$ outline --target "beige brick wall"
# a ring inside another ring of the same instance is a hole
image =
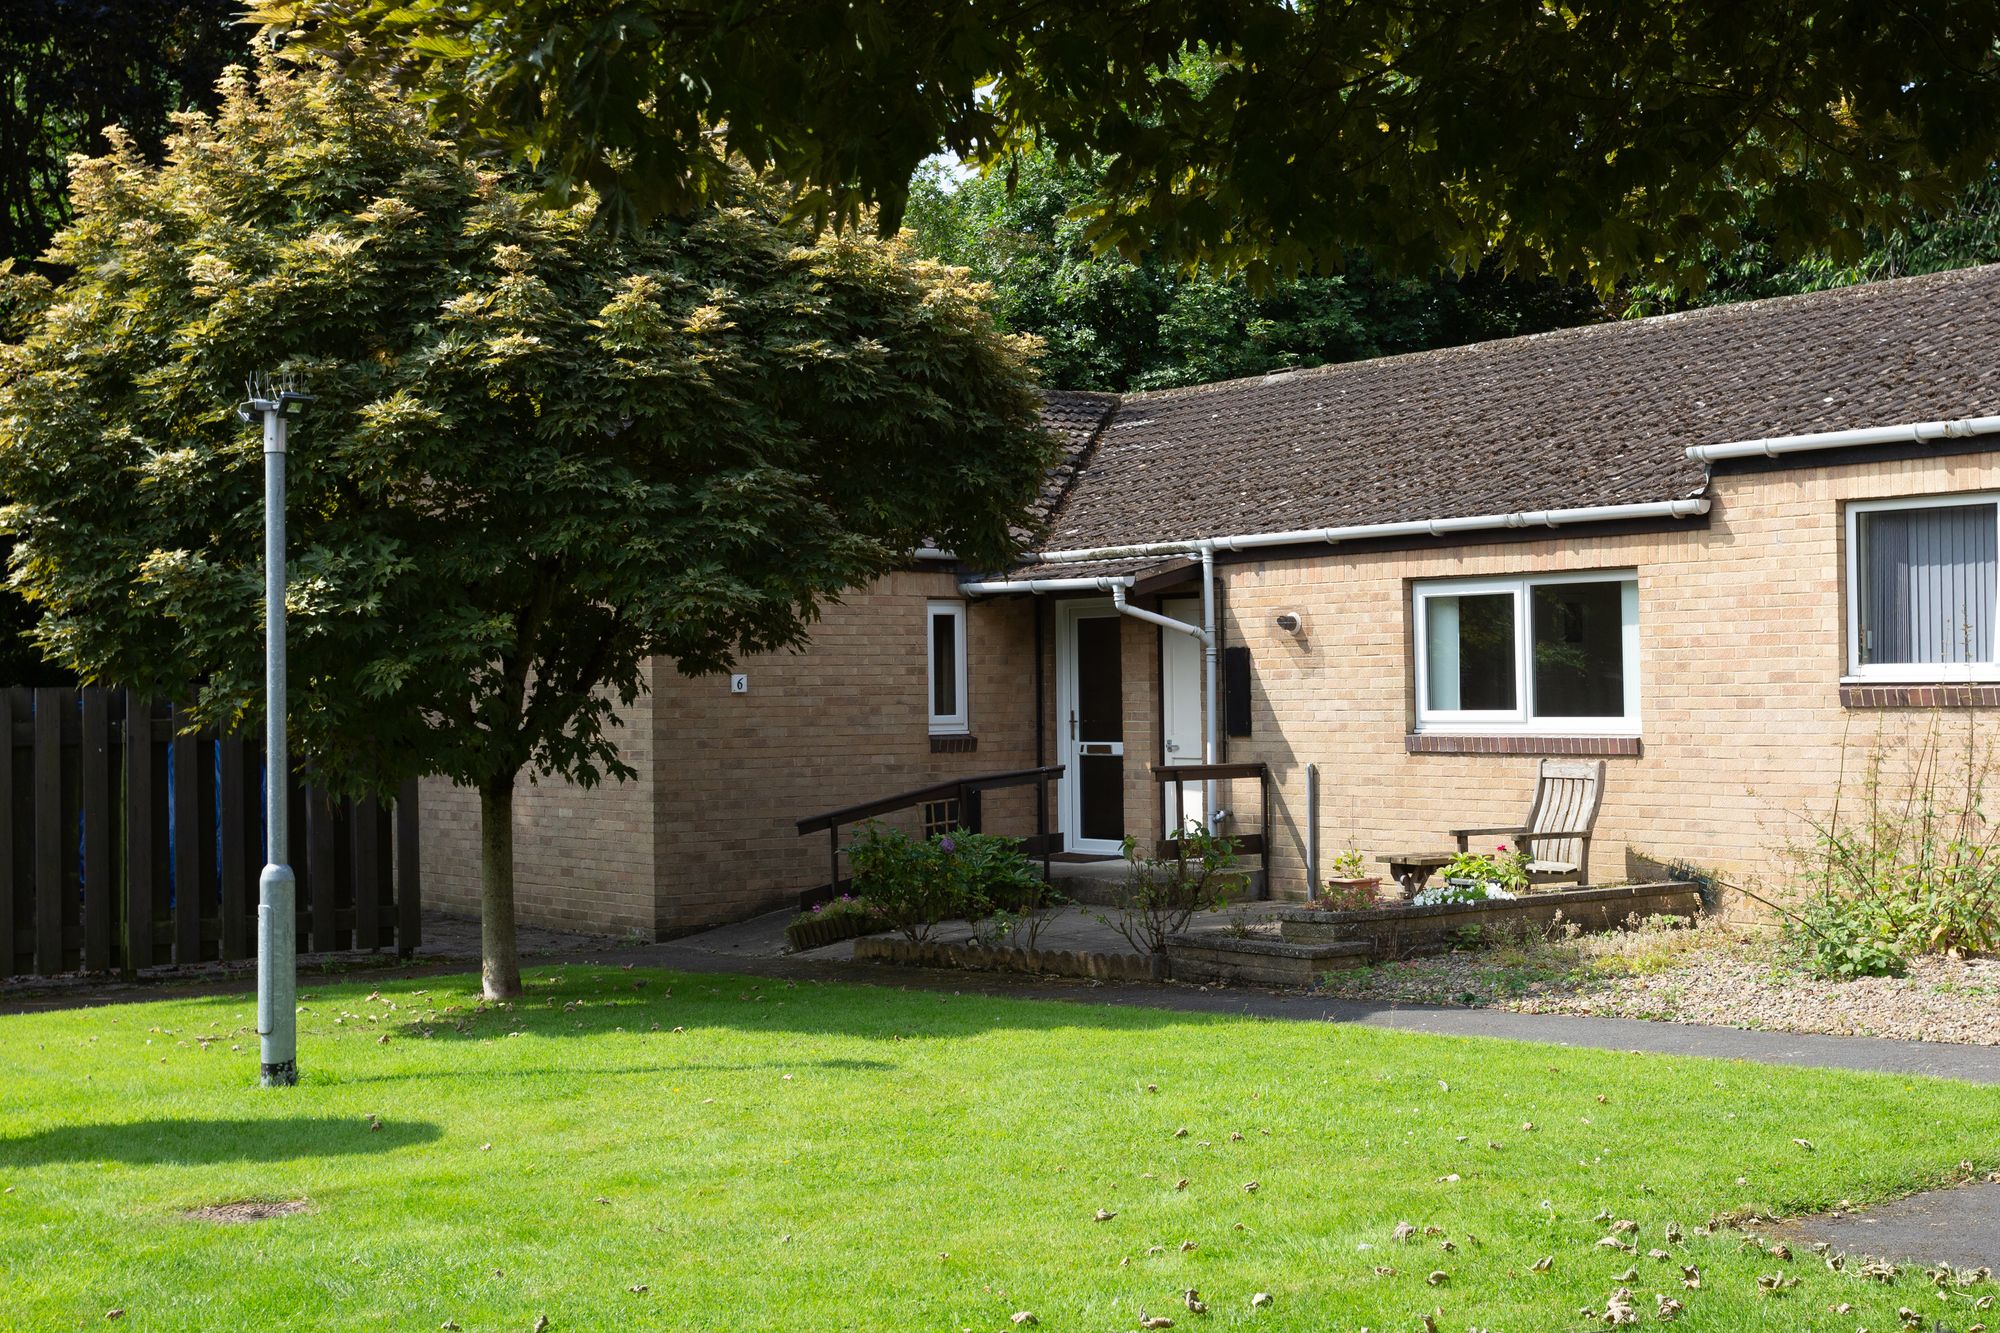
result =
[[[654,748],[661,761],[656,851],[659,867],[659,931],[675,933],[783,904],[827,877],[827,837],[797,835],[794,822],[809,815],[961,776],[1030,767],[1034,762],[1032,604],[1021,598],[975,604],[967,618],[969,723],[978,747],[972,754],[931,754],[926,703],[925,616],[929,599],[957,597],[955,579],[939,571],[895,574],[827,611],[806,652],[748,658],[738,668],[749,675],[749,693],[732,696],[721,678],[685,679],[662,669],[654,681]],[[990,831],[1032,832],[1028,792],[1007,790],[986,798],[986,826]]]
[[[1537,761],[1533,756],[1409,755],[1403,743],[1413,721],[1409,591],[1413,579],[1634,568],[1639,584],[1643,756],[1610,758],[1592,870],[1600,881],[1621,876],[1627,847],[1716,868],[1746,883],[1770,887],[1802,811],[1825,808],[1843,757],[1927,724],[1919,710],[1845,710],[1837,694],[1844,658],[1844,500],[2000,488],[2000,460],[1976,456],[1718,476],[1710,524],[1647,534],[1581,536],[1555,530],[1546,539],[1222,565],[1225,640],[1253,651],[1253,737],[1224,740],[1224,760],[1265,759],[1274,769],[1275,888],[1280,897],[1303,896],[1304,765],[1321,765],[1323,852],[1446,846],[1445,828],[1512,821],[1525,814]],[[731,696],[724,678],[685,679],[658,663],[651,694],[629,713],[626,752],[641,780],[584,794],[555,783],[521,790],[517,830],[522,917],[529,922],[674,934],[782,904],[826,875],[826,838],[797,836],[793,821],[810,814],[965,774],[1028,767],[1035,761],[1034,616],[1044,618],[1047,701],[1041,724],[1048,763],[1059,755],[1053,615],[1047,599],[1007,598],[974,603],[969,619],[969,703],[977,753],[932,755],[926,722],[925,601],[956,594],[950,575],[926,570],[897,574],[829,609],[806,652],[748,659],[749,693]],[[1159,629],[1131,619],[1123,623],[1128,829],[1149,841],[1162,820],[1148,766],[1159,762]],[[477,813],[473,795],[432,784],[424,792],[426,890],[433,902],[470,909],[477,903]],[[989,798],[989,829],[1030,832],[1033,813],[1025,791]],[[1254,828],[1255,784],[1237,783],[1221,796]],[[1304,633],[1294,636],[1273,623],[1282,610],[1301,614]]]
[[[585,790],[560,781],[520,782],[515,795],[515,842],[517,913],[522,923],[558,928],[652,935],[655,920],[654,847],[655,800],[654,701],[643,694],[632,707],[619,710],[622,724],[614,734],[622,758],[639,773],[636,779]],[[479,911],[479,804],[477,792],[433,779],[422,784],[420,807],[424,896],[427,904],[469,916]]]
[[[1282,897],[1303,894],[1304,765],[1317,761],[1322,775],[1321,838],[1325,856],[1353,842],[1367,854],[1403,847],[1448,847],[1446,827],[1514,822],[1526,814],[1537,759],[1524,756],[1409,755],[1403,747],[1413,720],[1410,584],[1413,579],[1632,568],[1638,571],[1643,757],[1607,759],[1606,793],[1593,854],[1594,879],[1620,876],[1627,846],[1720,869],[1743,883],[1775,887],[1782,878],[1781,847],[1802,834],[1801,812],[1825,810],[1840,769],[1844,741],[1858,754],[1880,734],[1893,742],[1929,724],[1918,710],[1847,710],[1837,692],[1845,656],[1843,501],[2000,487],[2000,466],[1989,455],[1717,476],[1710,525],[1654,535],[1580,537],[1556,532],[1546,540],[1225,566],[1227,641],[1253,650],[1254,736],[1230,742],[1228,758],[1269,761],[1276,777],[1276,887]],[[1273,623],[1287,609],[1302,615],[1304,634],[1294,637]]]

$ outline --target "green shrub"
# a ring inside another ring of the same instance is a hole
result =
[[[1021,852],[1018,840],[1000,835],[951,832],[933,839],[966,893],[978,897],[994,909],[1012,914],[1039,909],[1047,889],[1036,866]]]
[[[919,840],[872,820],[862,825],[848,849],[853,889],[876,905],[890,925],[913,941],[927,940],[940,922],[953,919],[976,920],[989,914],[989,904],[967,897],[961,878],[947,862],[947,853],[939,846],[939,839]]]
[[[1180,832],[1180,857],[1173,860],[1150,860],[1139,857],[1134,838],[1124,838],[1122,850],[1128,865],[1127,895],[1117,919],[1099,914],[1097,920],[1112,927],[1142,954],[1164,953],[1167,938],[1182,931],[1197,912],[1221,910],[1240,886],[1238,877],[1227,874],[1236,861],[1234,842],[1194,822]]]
[[[1930,953],[1992,953],[2000,949],[2000,833],[1984,813],[1984,792],[1992,773],[1992,752],[1979,744],[1976,713],[1966,711],[1964,745],[1946,748],[1939,714],[1933,714],[1928,730],[1912,745],[1892,748],[1879,742],[1866,757],[1858,792],[1839,791],[1828,815],[1806,821],[1812,835],[1805,846],[1791,848],[1802,893],[1794,909],[1786,911],[1785,938],[1789,951],[1815,974],[1830,978],[1901,974],[1908,958]],[[1844,789],[1848,754],[1844,746],[1839,784]]]

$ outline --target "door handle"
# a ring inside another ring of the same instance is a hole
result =
[[[1074,741],[1077,736],[1077,712],[1073,709],[1069,711],[1068,723],[1070,740]]]
[[[1166,752],[1170,754],[1178,752],[1180,748],[1177,741],[1170,739],[1165,742],[1164,748]]]

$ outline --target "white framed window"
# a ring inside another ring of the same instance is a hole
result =
[[[1637,735],[1640,723],[1637,577],[1627,571],[1420,582],[1412,587],[1418,729],[1462,733],[1553,735]]]
[[[2000,560],[2000,494],[1962,494],[1851,503],[1846,510],[1848,680],[1918,682],[2000,679],[2000,662],[1996,662],[1995,625],[2000,618]]]
[[[929,730],[933,734],[966,734],[970,728],[967,702],[966,605],[960,601],[931,601],[927,606],[928,709]]]

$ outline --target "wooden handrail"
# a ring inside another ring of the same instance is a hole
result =
[[[1268,766],[1260,761],[1216,764],[1160,765],[1150,766],[1154,781],[1161,784],[1176,782],[1220,780],[1243,778],[1264,778],[1268,776]]]
[[[982,775],[938,783],[798,820],[797,831],[801,835],[834,828],[935,800],[946,799],[965,793],[1026,785],[1060,778],[1064,770],[1062,764]]]

